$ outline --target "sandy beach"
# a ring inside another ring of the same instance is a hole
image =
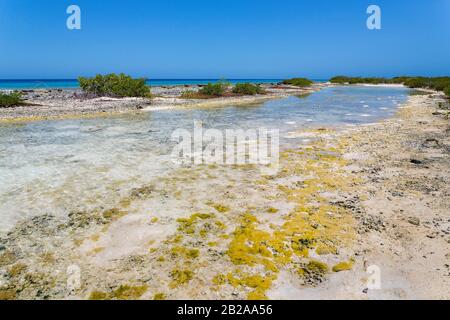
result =
[[[282,151],[280,172],[276,176],[266,177],[255,167],[199,166],[179,169],[135,189],[111,204],[89,211],[71,213],[66,219],[50,214],[22,220],[8,233],[0,235],[0,299],[353,299],[450,299],[450,135],[448,103],[441,94],[429,92],[424,95],[411,95],[393,118],[376,123],[338,129],[319,127],[298,131],[313,139],[308,144]],[[45,93],[29,92],[28,101],[46,106],[13,108],[0,111],[0,121],[34,120],[99,114],[99,110],[108,115],[112,113],[181,107],[197,107],[243,102],[255,102],[308,92],[274,87],[268,96],[185,102],[175,96],[180,93],[162,89],[152,92],[157,96],[153,102],[136,99],[106,100],[100,99],[84,103],[66,96],[67,91]],[[370,287],[368,270],[378,270],[379,288]],[[58,98],[71,103],[57,103]]]

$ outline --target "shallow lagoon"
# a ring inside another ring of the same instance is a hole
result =
[[[110,206],[132,190],[148,183],[155,178],[163,175],[178,167],[171,161],[170,154],[175,144],[171,140],[172,131],[182,128],[192,131],[194,120],[202,120],[204,128],[227,129],[254,129],[263,128],[280,130],[281,145],[285,147],[301,143],[303,138],[292,133],[312,127],[341,127],[367,124],[391,117],[408,96],[408,89],[392,87],[361,87],[328,87],[319,92],[303,97],[291,97],[248,106],[156,111],[134,115],[125,115],[94,119],[47,121],[16,125],[0,125],[0,228],[0,232],[9,229],[21,218],[44,214],[66,215],[72,212]]]

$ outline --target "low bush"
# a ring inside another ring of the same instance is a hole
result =
[[[197,91],[190,90],[188,91],[184,91],[181,95],[180,97],[183,99],[207,99],[212,97],[202,94]]]
[[[365,77],[367,78],[359,77],[358,77],[336,76],[330,79],[331,84],[332,83],[339,84],[385,84],[394,83],[392,79],[383,78],[375,77]]]
[[[450,89],[450,77],[409,77],[407,76],[395,77],[391,79],[383,78],[370,78],[354,77],[338,76],[331,79],[330,78],[330,82],[338,84],[361,84],[365,83],[376,84],[383,84],[381,83],[390,84],[388,83],[397,84],[403,84],[408,87],[418,89],[422,88],[427,89],[432,89],[438,91],[442,91],[448,96],[450,96],[449,87]]]
[[[251,95],[262,94],[265,92],[264,91],[259,85],[248,83],[242,83],[240,84],[236,84],[232,91],[234,94],[243,95]]]
[[[312,85],[314,83],[310,80],[305,78],[294,78],[292,79],[284,80],[282,83],[286,85],[290,85],[300,87],[307,87]]]
[[[448,86],[448,87],[444,89],[444,91],[448,98],[450,98],[450,86]]]
[[[219,97],[223,96],[226,92],[229,86],[229,84],[225,82],[221,81],[220,82],[214,83],[209,83],[205,86],[199,90],[199,94],[204,95],[210,97]]]
[[[9,94],[0,93],[0,108],[7,108],[17,106],[24,104],[21,94],[18,92],[14,92]]]
[[[134,79],[124,74],[110,74],[108,75],[98,75],[93,78],[87,78],[81,77],[78,79],[81,88],[85,93],[92,94],[96,96],[123,97],[151,97],[150,89],[146,84],[146,79]]]

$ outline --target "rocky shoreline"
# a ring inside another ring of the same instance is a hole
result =
[[[166,109],[189,107],[212,107],[230,104],[246,104],[259,103],[268,100],[282,98],[291,95],[299,95],[311,93],[320,89],[321,85],[317,84],[309,88],[302,88],[273,84],[264,84],[260,86],[267,92],[263,95],[230,97],[207,99],[181,99],[182,92],[199,90],[202,86],[194,85],[152,87],[153,99],[139,98],[112,98],[106,97],[89,99],[78,89],[47,89],[25,90],[20,91],[27,105],[10,108],[0,108],[0,122],[21,122],[71,118],[98,117],[121,113],[128,113]]]
[[[265,178],[257,168],[202,167],[176,170],[173,174],[159,178],[151,184],[139,187],[113,205],[89,212],[73,212],[65,219],[47,215],[25,220],[8,233],[0,236],[0,299],[342,299],[450,299],[450,132],[448,103],[441,94],[413,95],[394,118],[376,124],[335,131],[324,128],[308,131],[317,138],[307,146],[282,153],[280,174],[272,178]],[[368,285],[368,269],[380,271],[380,288],[374,289]]]

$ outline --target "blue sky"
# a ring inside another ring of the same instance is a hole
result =
[[[74,78],[80,75],[88,76],[97,73],[124,72],[137,76],[156,78],[281,78],[300,76],[321,79],[339,74],[372,76],[419,75],[450,75],[450,0],[342,0],[308,0],[166,0],[162,1],[144,0],[0,0],[0,79],[47,78]],[[82,30],[70,31],[66,28],[66,8],[72,4],[80,5],[82,13]],[[371,4],[378,4],[382,10],[382,30],[372,31],[366,28],[366,9]]]

